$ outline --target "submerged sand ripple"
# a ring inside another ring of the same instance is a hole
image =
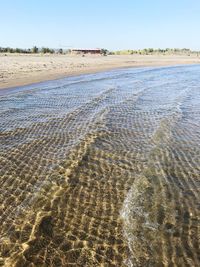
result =
[[[199,200],[200,149],[199,145],[200,131],[200,91],[198,87],[200,67],[189,67],[130,69],[66,79],[36,86],[0,98],[1,110],[0,138],[1,146],[0,158],[1,164],[0,227],[0,265],[5,266],[178,266],[199,266]]]

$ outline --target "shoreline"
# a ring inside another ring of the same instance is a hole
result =
[[[86,56],[84,57],[80,56],[58,55],[9,55],[6,56],[0,55],[0,91],[5,91],[13,89],[17,87],[26,86],[42,82],[60,79],[70,77],[107,71],[116,69],[125,68],[150,67],[170,66],[194,64],[200,64],[200,59],[196,56],[167,56],[155,55],[157,56],[149,55],[124,55],[115,56],[111,55],[106,57],[100,56]]]

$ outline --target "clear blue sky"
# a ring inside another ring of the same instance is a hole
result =
[[[73,47],[94,48],[98,47],[111,49],[136,49],[148,47],[159,48],[171,47],[188,48],[200,50],[200,0],[0,0],[0,46],[23,47],[42,46],[46,46],[54,48],[61,47],[67,48]]]

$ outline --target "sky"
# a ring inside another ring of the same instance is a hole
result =
[[[9,46],[14,47],[26,48],[36,46],[40,47],[45,46],[53,48],[62,48],[66,49],[75,48],[106,48],[110,50],[132,49],[153,48],[189,48],[195,50],[200,50],[200,0],[8,0],[0,0],[0,46],[5,47]]]

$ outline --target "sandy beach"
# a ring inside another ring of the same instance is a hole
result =
[[[117,68],[129,67],[150,66],[175,65],[184,64],[193,64],[200,63],[200,58],[195,55],[185,56],[181,56],[173,55],[169,56],[165,55],[121,55],[99,56],[89,56],[81,57],[83,56],[60,55],[56,54],[50,55],[44,55],[36,54],[38,55],[14,54],[0,54],[0,89],[25,85],[33,83],[65,77],[66,76],[77,75],[85,73],[90,73],[112,69]]]

